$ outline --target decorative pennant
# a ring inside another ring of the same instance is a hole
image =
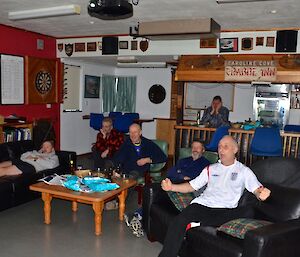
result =
[[[57,46],[57,48],[59,51],[60,52],[64,51],[63,50],[63,43],[59,43]]]

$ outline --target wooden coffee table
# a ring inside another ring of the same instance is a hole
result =
[[[48,185],[43,182],[36,183],[30,186],[30,190],[40,192],[42,193],[42,199],[44,202],[44,220],[45,224],[51,224],[51,202],[52,198],[57,198],[72,201],[72,209],[75,213],[78,208],[77,203],[91,204],[94,211],[95,217],[95,234],[100,235],[102,231],[102,215],[104,203],[117,197],[118,197],[119,201],[119,220],[123,221],[124,217],[125,207],[125,202],[127,195],[128,189],[136,185],[136,181],[131,179],[117,179],[113,182],[119,184],[120,188],[115,190],[109,191],[102,193],[85,193],[73,191],[66,188],[62,186]]]

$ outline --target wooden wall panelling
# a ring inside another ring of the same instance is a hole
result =
[[[200,55],[182,56],[179,63],[175,76],[175,81],[193,81],[216,82],[224,82],[225,73],[224,72],[224,65],[226,60],[272,60],[276,61],[277,65],[277,77],[275,82],[280,83],[300,83],[300,55],[295,54],[293,55],[289,54],[289,55],[278,54],[270,55],[233,55],[230,54],[226,55]]]
[[[178,88],[178,82],[175,81],[175,70],[172,70],[172,74],[171,91],[171,99],[170,114],[170,118],[172,119],[176,119],[177,109],[177,104]]]
[[[169,145],[168,155],[170,156],[174,156],[175,148],[175,131],[174,127],[176,124],[176,120],[174,119],[165,119],[160,118],[156,119],[156,138],[158,139],[167,141]]]
[[[184,98],[184,82],[180,82],[178,83],[177,84],[177,100],[176,117],[176,123],[178,124],[182,124],[183,122],[183,110],[184,102],[183,104]]]

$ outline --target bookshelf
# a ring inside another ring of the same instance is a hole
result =
[[[33,123],[5,123],[0,125],[0,143],[11,142],[24,140],[28,140],[32,139],[33,131]]]

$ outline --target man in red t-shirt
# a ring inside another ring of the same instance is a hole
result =
[[[97,141],[93,146],[92,150],[93,150],[94,167],[95,169],[99,168],[102,169],[108,167],[110,164],[107,163],[111,163],[111,159],[113,156],[118,150],[123,143],[124,141],[124,135],[120,132],[113,128],[112,122],[112,118],[105,117],[102,122],[102,127],[97,135]]]

